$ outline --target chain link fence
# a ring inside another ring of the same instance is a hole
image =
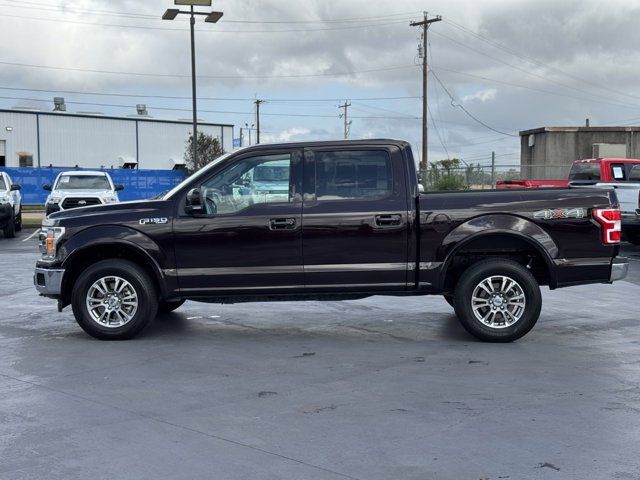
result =
[[[523,166],[519,164],[507,165],[496,165],[476,164],[462,165],[454,159],[430,163],[429,169],[420,171],[421,181],[426,191],[494,189],[497,181],[532,180],[567,180],[571,166],[555,164],[539,165],[529,165]]]

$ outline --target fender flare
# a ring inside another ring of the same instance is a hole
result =
[[[473,218],[461,224],[455,228],[443,239],[438,256],[443,259],[439,282],[443,288],[447,272],[455,256],[464,248],[472,242],[480,238],[495,236],[507,236],[526,242],[543,258],[549,272],[550,288],[556,288],[556,266],[553,259],[557,257],[559,250],[557,245],[550,235],[539,226],[529,219],[515,215],[503,214],[490,214]]]
[[[153,239],[139,231],[132,228],[119,225],[100,225],[81,230],[68,239],[61,247],[63,255],[61,266],[66,268],[73,263],[76,258],[91,249],[102,247],[121,246],[138,254],[147,262],[154,274],[156,282],[160,288],[160,295],[165,296],[167,292],[166,277],[161,265],[166,265],[166,259],[163,251]],[[63,285],[65,280],[63,277]]]

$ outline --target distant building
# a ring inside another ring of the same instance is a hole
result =
[[[143,105],[138,105],[139,114],[125,117],[108,116],[98,113],[67,113],[63,111],[45,111],[21,109],[0,109],[0,167],[36,167],[129,168],[169,170],[183,167],[185,144],[193,127],[190,121],[176,121],[155,119],[148,116]],[[227,152],[233,150],[233,125],[201,122],[198,130],[218,138]]]
[[[584,126],[582,127],[543,127],[520,132],[521,142],[521,159],[522,175],[527,178],[552,179],[566,179],[571,165],[576,159],[599,158],[638,158],[640,154],[640,127],[602,127]]]

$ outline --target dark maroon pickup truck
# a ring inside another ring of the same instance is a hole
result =
[[[41,237],[42,258],[37,262],[34,280],[40,294],[58,300],[59,310],[70,304],[79,325],[92,336],[103,339],[124,339],[138,334],[160,312],[171,312],[187,300],[223,303],[284,300],[348,300],[374,295],[442,295],[453,307],[464,328],[481,340],[507,342],[525,335],[536,323],[542,306],[540,284],[555,288],[592,283],[610,283],[625,277],[629,263],[619,255],[620,213],[613,189],[553,189],[420,193],[410,144],[395,139],[258,145],[224,155],[158,199],[81,208],[52,214],[44,221]]]

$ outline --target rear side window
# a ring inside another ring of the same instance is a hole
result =
[[[625,169],[625,165],[621,163],[617,163],[619,164],[611,164],[611,177],[616,181],[626,181],[627,177]]]
[[[640,164],[636,164],[638,165],[633,165],[629,171],[628,180],[628,181],[633,182],[640,182]]]
[[[348,151],[316,152],[316,196],[318,201],[362,199],[367,200],[373,200],[385,198],[391,195],[393,191],[393,180],[391,159],[386,151],[371,150],[363,151]]]
[[[595,162],[585,162],[583,163],[574,163],[570,171],[569,177],[569,181],[584,180],[600,181],[600,164]]]

